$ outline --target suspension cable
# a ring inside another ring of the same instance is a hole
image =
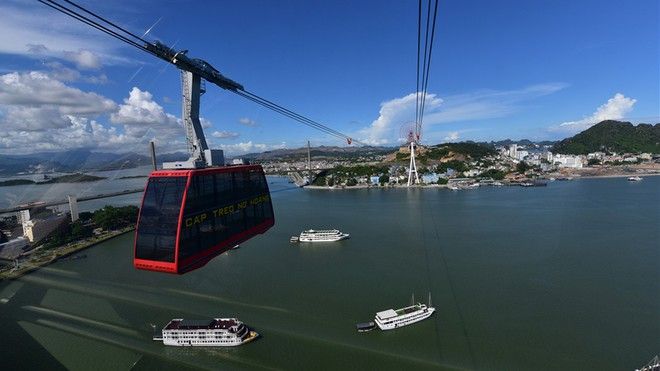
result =
[[[425,78],[423,86],[424,95],[422,101],[421,111],[420,130],[423,123],[423,118],[425,109],[426,99],[428,88],[428,83],[430,71],[430,67],[433,47],[435,30],[437,12],[438,2],[437,0],[435,1],[433,18],[431,32],[431,37],[429,46],[428,57],[428,62],[426,66],[426,70],[424,74]]]
[[[63,5],[52,0],[37,0],[37,1],[58,11],[66,15],[90,26],[115,38],[150,54],[155,55],[151,51],[134,41],[102,25],[97,22],[92,20],[87,17],[68,8]]]
[[[37,1],[66,15],[90,26],[134,47],[158,57],[158,55],[144,46],[152,44],[151,43],[118,25],[99,15],[69,0],[63,0],[63,1],[105,23],[105,25],[98,22],[54,0],[37,0]],[[271,101],[256,95],[243,89],[229,90],[236,94],[283,115],[310,127],[318,130],[335,137],[346,140],[350,144],[354,143],[366,146],[370,146],[368,144],[355,140],[349,136],[279,105]],[[141,45],[136,41],[129,38],[129,36],[144,43],[146,45]]]

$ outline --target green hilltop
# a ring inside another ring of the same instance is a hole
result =
[[[607,120],[601,122],[578,134],[570,138],[567,138],[555,144],[552,149],[552,152],[557,153],[578,155],[594,152],[641,153],[660,153],[660,124],[642,124],[634,125],[629,122]]]

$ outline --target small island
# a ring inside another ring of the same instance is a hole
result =
[[[44,184],[67,183],[73,183],[92,182],[102,180],[107,178],[97,176],[80,173],[75,173],[52,178],[44,181],[39,182],[27,179],[15,179],[3,181],[0,181],[0,187],[7,186],[25,185],[32,184]]]

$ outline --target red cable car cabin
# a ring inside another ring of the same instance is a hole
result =
[[[262,168],[259,164],[188,170],[165,170],[155,171],[150,174],[144,194],[137,225],[134,252],[134,266],[139,269],[181,274],[203,266],[214,257],[236,245],[266,231],[274,225],[274,217],[268,185]]]

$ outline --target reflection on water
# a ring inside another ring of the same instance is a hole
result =
[[[660,292],[659,259],[660,177],[650,177],[633,186],[622,178],[555,183],[543,188],[498,188],[459,192],[440,190],[371,190],[333,191],[289,189],[285,179],[272,179],[273,201],[277,220],[273,229],[220,256],[201,269],[181,276],[133,270],[131,233],[86,250],[87,259],[62,261],[15,281],[0,283],[0,310],[3,320],[0,336],[13,341],[0,345],[2,360],[12,368],[125,369],[297,369],[322,368],[397,369],[632,369],[649,360],[660,348],[660,303],[652,293]],[[263,335],[258,341],[236,348],[173,348],[151,341],[153,323],[162,326],[173,317],[204,318],[212,316],[236,316]],[[407,304],[412,292],[423,299],[430,290],[438,310],[431,319],[396,331],[357,333],[353,324],[373,318],[374,312]],[[289,243],[289,237],[311,227],[337,228],[350,233],[352,238],[330,246]]]

